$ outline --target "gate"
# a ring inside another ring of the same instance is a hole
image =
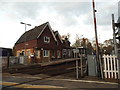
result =
[[[103,69],[104,77],[108,79],[118,79],[119,74],[118,70],[119,72],[118,68],[119,69],[117,56],[113,55],[104,55],[103,58]]]

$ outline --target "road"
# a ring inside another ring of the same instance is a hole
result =
[[[111,88],[115,90],[115,88],[118,89],[118,84],[116,83],[105,82],[101,80],[98,81],[94,80],[84,80],[83,78],[79,78],[79,80],[76,80],[75,69],[75,64],[73,63],[65,63],[63,64],[62,64],[50,66],[40,67],[42,66],[31,67],[24,69],[23,69],[16,71],[4,72],[2,77],[3,81],[1,84],[2,86],[3,84],[3,90],[5,89],[16,88],[21,88],[19,89],[28,88],[37,88],[41,89],[56,88],[61,88],[66,90],[66,88],[73,89],[73,90],[78,89],[78,90],[83,89],[83,90],[87,88],[105,88]]]

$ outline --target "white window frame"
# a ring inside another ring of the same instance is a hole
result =
[[[68,56],[70,57],[71,56],[71,52],[69,48],[68,50]]]
[[[49,57],[49,50],[43,50],[43,57]]]
[[[63,49],[63,55],[67,55],[67,49]]]
[[[44,42],[46,43],[50,43],[50,37],[44,36]]]

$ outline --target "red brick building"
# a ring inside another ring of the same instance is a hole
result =
[[[28,57],[28,61],[31,62],[37,62],[37,63],[41,62],[45,62],[55,59],[64,58],[64,56],[63,52],[65,52],[64,50],[66,50],[66,55],[65,53],[66,57],[71,55],[67,55],[70,54],[70,43],[68,39],[62,40],[60,34],[59,35],[58,31],[53,31],[49,23],[50,22],[47,22],[30,30],[24,33],[18,40],[15,44],[14,48],[16,56],[18,56],[23,55]],[[34,57],[34,59],[31,58]]]

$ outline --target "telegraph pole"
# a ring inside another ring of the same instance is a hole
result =
[[[99,55],[98,43],[97,32],[97,27],[96,16],[95,11],[96,13],[94,0],[92,0],[93,10],[94,23],[95,36],[96,44],[96,58],[97,64],[98,76],[100,75],[100,68]]]

